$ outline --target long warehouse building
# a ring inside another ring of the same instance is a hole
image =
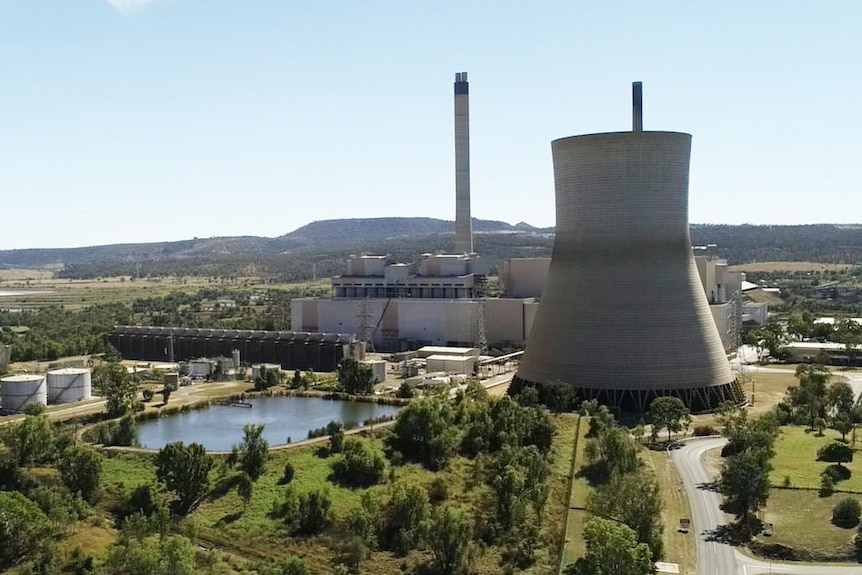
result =
[[[156,361],[183,361],[203,357],[230,357],[234,350],[239,350],[242,361],[252,363],[277,363],[284,369],[312,369],[316,371],[334,371],[339,362],[345,357],[361,359],[364,353],[364,344],[351,335],[331,333],[317,333],[282,331],[201,329],[156,327],[117,326],[108,337],[109,342],[119,351],[123,358]]]

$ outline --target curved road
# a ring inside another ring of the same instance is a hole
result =
[[[696,575],[758,575],[771,573],[789,575],[862,575],[862,565],[848,565],[769,562],[754,558],[741,552],[737,548],[727,544],[707,540],[707,534],[719,526],[728,523],[728,517],[720,510],[721,496],[717,493],[699,486],[714,481],[715,476],[702,461],[706,451],[719,448],[727,441],[723,438],[706,438],[687,441],[678,449],[671,451],[671,459],[678,470],[690,502],[692,513],[693,532],[696,536],[697,562]]]

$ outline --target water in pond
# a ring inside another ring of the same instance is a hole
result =
[[[228,451],[242,440],[244,424],[265,424],[264,436],[272,446],[285,444],[289,436],[294,442],[306,439],[309,430],[323,427],[331,421],[341,421],[347,427],[359,426],[366,420],[383,416],[394,416],[400,408],[396,406],[356,401],[342,401],[317,398],[285,397],[273,397],[248,400],[252,408],[221,406],[213,406],[207,409],[195,410],[139,423],[138,437],[142,447],[158,449],[171,442],[200,443],[210,451]]]

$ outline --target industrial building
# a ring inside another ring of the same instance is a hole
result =
[[[23,412],[29,405],[47,405],[47,389],[44,376],[33,374],[19,374],[0,378],[0,408],[4,414],[11,414]]]
[[[641,87],[637,82],[633,87],[633,131],[593,134],[559,139],[552,143],[557,224],[554,247],[543,296],[516,378],[517,382],[538,384],[562,381],[572,385],[579,399],[594,399],[623,411],[644,411],[656,396],[679,396],[693,411],[710,410],[725,401],[743,403],[745,398],[733,376],[693,257],[688,224],[688,182],[691,135],[673,132],[645,132],[642,128]]]
[[[48,405],[65,404],[92,399],[91,370],[84,368],[63,368],[49,371],[46,375],[38,374],[19,374],[7,376],[0,379],[0,413],[11,414],[23,412],[30,405]]]
[[[351,335],[340,333],[313,333],[282,331],[225,330],[157,327],[117,326],[108,337],[109,342],[118,350],[125,359],[136,359],[156,361],[186,361],[199,358],[232,357],[237,349],[243,361],[254,363],[271,363],[280,365],[284,369],[312,369],[316,371],[333,371],[343,357],[364,358],[364,344]]]

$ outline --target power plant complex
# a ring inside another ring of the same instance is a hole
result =
[[[681,133],[643,131],[642,86],[633,84],[632,132],[583,135],[552,142],[556,196],[556,234],[552,258],[514,259],[502,265],[498,275],[507,297],[484,298],[485,268],[474,250],[470,224],[468,94],[467,73],[458,73],[455,80],[456,254],[422,254],[414,274],[407,264],[392,262],[385,256],[352,256],[344,275],[333,278],[333,299],[301,298],[292,300],[292,330],[353,333],[379,350],[398,351],[428,345],[498,347],[527,345],[515,382],[539,384],[562,381],[572,385],[579,399],[594,399],[621,410],[644,411],[655,396],[676,395],[695,411],[712,409],[723,402],[743,403],[744,397],[730,369],[725,352],[737,348],[742,316],[741,285],[744,275],[727,271],[726,261],[693,255],[688,226],[688,182],[691,135]]]
[[[126,359],[179,360],[239,353],[245,361],[272,363],[282,368],[332,371],[344,357],[364,358],[366,345],[376,351],[401,352],[426,346],[469,347],[478,355],[489,348],[526,347],[514,380],[514,385],[570,384],[579,400],[594,399],[622,411],[644,411],[656,396],[679,396],[694,412],[713,409],[723,402],[743,403],[745,398],[731,371],[726,352],[737,348],[743,317],[765,317],[765,309],[745,309],[741,298],[744,274],[729,272],[725,261],[693,255],[688,226],[689,133],[643,131],[641,84],[633,84],[632,131],[575,136],[552,141],[556,205],[556,232],[552,258],[521,258],[502,263],[497,273],[505,297],[487,297],[488,264],[475,252],[470,211],[469,90],[466,72],[454,76],[455,179],[456,207],[454,253],[421,254],[413,264],[397,262],[384,255],[357,255],[349,257],[343,274],[332,279],[333,297],[291,299],[291,332],[276,332],[118,326],[108,339]],[[35,381],[14,382],[7,402],[20,408],[17,390],[37,391]],[[88,396],[90,390],[63,392],[58,398]],[[488,360],[476,357],[474,370]]]

